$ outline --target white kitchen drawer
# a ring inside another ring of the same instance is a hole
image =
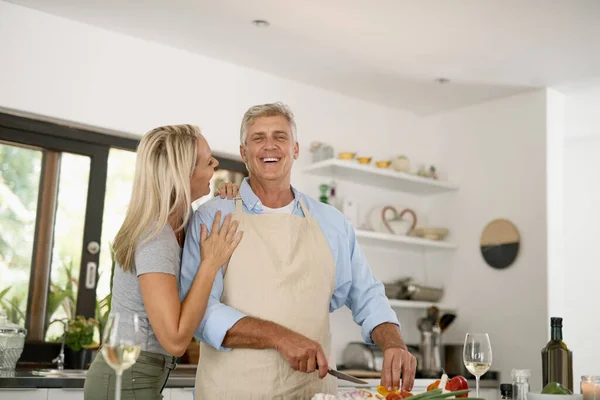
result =
[[[186,387],[182,388],[172,388],[170,389],[171,393],[170,394],[170,400],[193,400],[193,387]],[[165,395],[165,400],[167,400],[167,398]]]
[[[84,400],[84,388],[64,388],[56,389],[52,388],[48,390],[48,395],[47,400]]]
[[[48,394],[48,389],[26,388],[2,388],[0,391],[0,399],[5,400],[47,400]]]

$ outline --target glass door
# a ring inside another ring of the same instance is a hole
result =
[[[106,181],[106,169],[109,147],[0,126],[0,164],[1,168],[0,191],[3,200],[0,206],[0,297],[0,307],[12,313],[12,320],[28,328],[28,341],[55,341],[64,334],[64,321],[78,315],[96,318],[96,293]],[[13,203],[7,203],[4,198],[13,199]]]

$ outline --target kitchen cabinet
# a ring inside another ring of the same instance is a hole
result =
[[[84,400],[84,388],[64,388],[56,389],[52,388],[48,389],[48,393],[47,400]]]
[[[193,387],[180,387],[176,388],[171,388],[170,391],[170,400],[193,400]],[[165,395],[165,400],[167,400],[167,398]]]
[[[48,389],[30,388],[2,388],[0,391],[0,399],[5,400],[47,400],[48,394]]]

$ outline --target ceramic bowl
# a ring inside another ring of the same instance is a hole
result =
[[[391,162],[392,161],[378,161],[374,164],[379,168],[388,168],[390,166]]]
[[[528,400],[583,400],[583,394],[562,395],[558,394],[545,394],[530,392],[526,394]]]
[[[358,157],[357,160],[360,164],[369,164],[371,161],[372,157]]]
[[[418,227],[413,230],[415,236],[426,239],[433,240],[444,240],[450,231],[446,228],[426,227]]]
[[[344,160],[350,160],[354,158],[356,154],[357,153],[349,152],[342,152],[338,154],[338,158]]]

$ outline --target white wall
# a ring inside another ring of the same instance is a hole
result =
[[[600,167],[600,85],[580,91],[567,94],[565,100],[564,178],[564,284],[565,288],[563,333],[565,341],[574,354],[574,379],[577,387],[582,375],[599,375],[598,360],[600,353],[594,334],[600,329],[600,319],[595,316],[598,305],[596,290],[600,281],[600,257],[595,253],[600,235],[600,189],[597,184]]]
[[[531,384],[535,391],[541,383],[541,360],[540,351],[547,341],[546,218],[546,92],[538,91],[480,104],[429,118],[427,122],[429,131],[437,137],[443,150],[442,165],[449,170],[460,189],[446,214],[438,217],[453,226],[452,238],[460,247],[454,259],[454,269],[447,276],[448,302],[460,305],[458,318],[446,335],[446,342],[462,343],[465,332],[489,332],[494,351],[492,369],[500,371],[502,382],[511,382],[511,368],[527,368],[532,370]],[[520,254],[512,266],[504,270],[494,270],[484,262],[479,249],[480,236],[486,224],[495,218],[507,218],[515,224],[521,236]]]
[[[419,128],[421,121],[407,113],[370,104],[365,102],[197,55],[113,33],[0,1],[0,107],[126,133],[139,135],[161,124],[191,123],[200,125],[213,149],[224,153],[237,154],[239,124],[244,111],[253,104],[280,100],[290,105],[297,117],[301,155],[295,167],[293,182],[298,188],[314,196],[318,195],[317,185],[324,181],[299,174],[300,167],[310,162],[309,144],[313,139],[331,143],[337,151],[355,151],[378,158],[388,158],[397,154],[408,154],[414,162],[437,163],[440,142]],[[383,279],[394,279],[408,273],[424,274],[422,253],[407,253],[401,256],[396,252],[365,248],[376,275]],[[423,206],[417,198],[406,197],[384,190],[373,190],[340,183],[340,196],[352,196],[359,200],[362,217],[366,217],[370,208],[378,203],[407,204],[418,209]],[[339,354],[348,340],[360,340],[360,330],[350,321],[348,312],[343,311],[333,315],[335,345]],[[407,330],[413,330],[410,341],[414,342],[414,317],[409,313],[400,313]]]
[[[564,238],[565,232],[563,206],[564,208],[564,144],[565,122],[565,95],[550,88],[547,92],[547,172],[546,176],[547,186],[547,232],[548,242],[547,246],[548,262],[548,317],[559,317],[564,316],[566,291],[565,282]],[[549,338],[550,332],[550,327],[548,323],[547,328]]]

